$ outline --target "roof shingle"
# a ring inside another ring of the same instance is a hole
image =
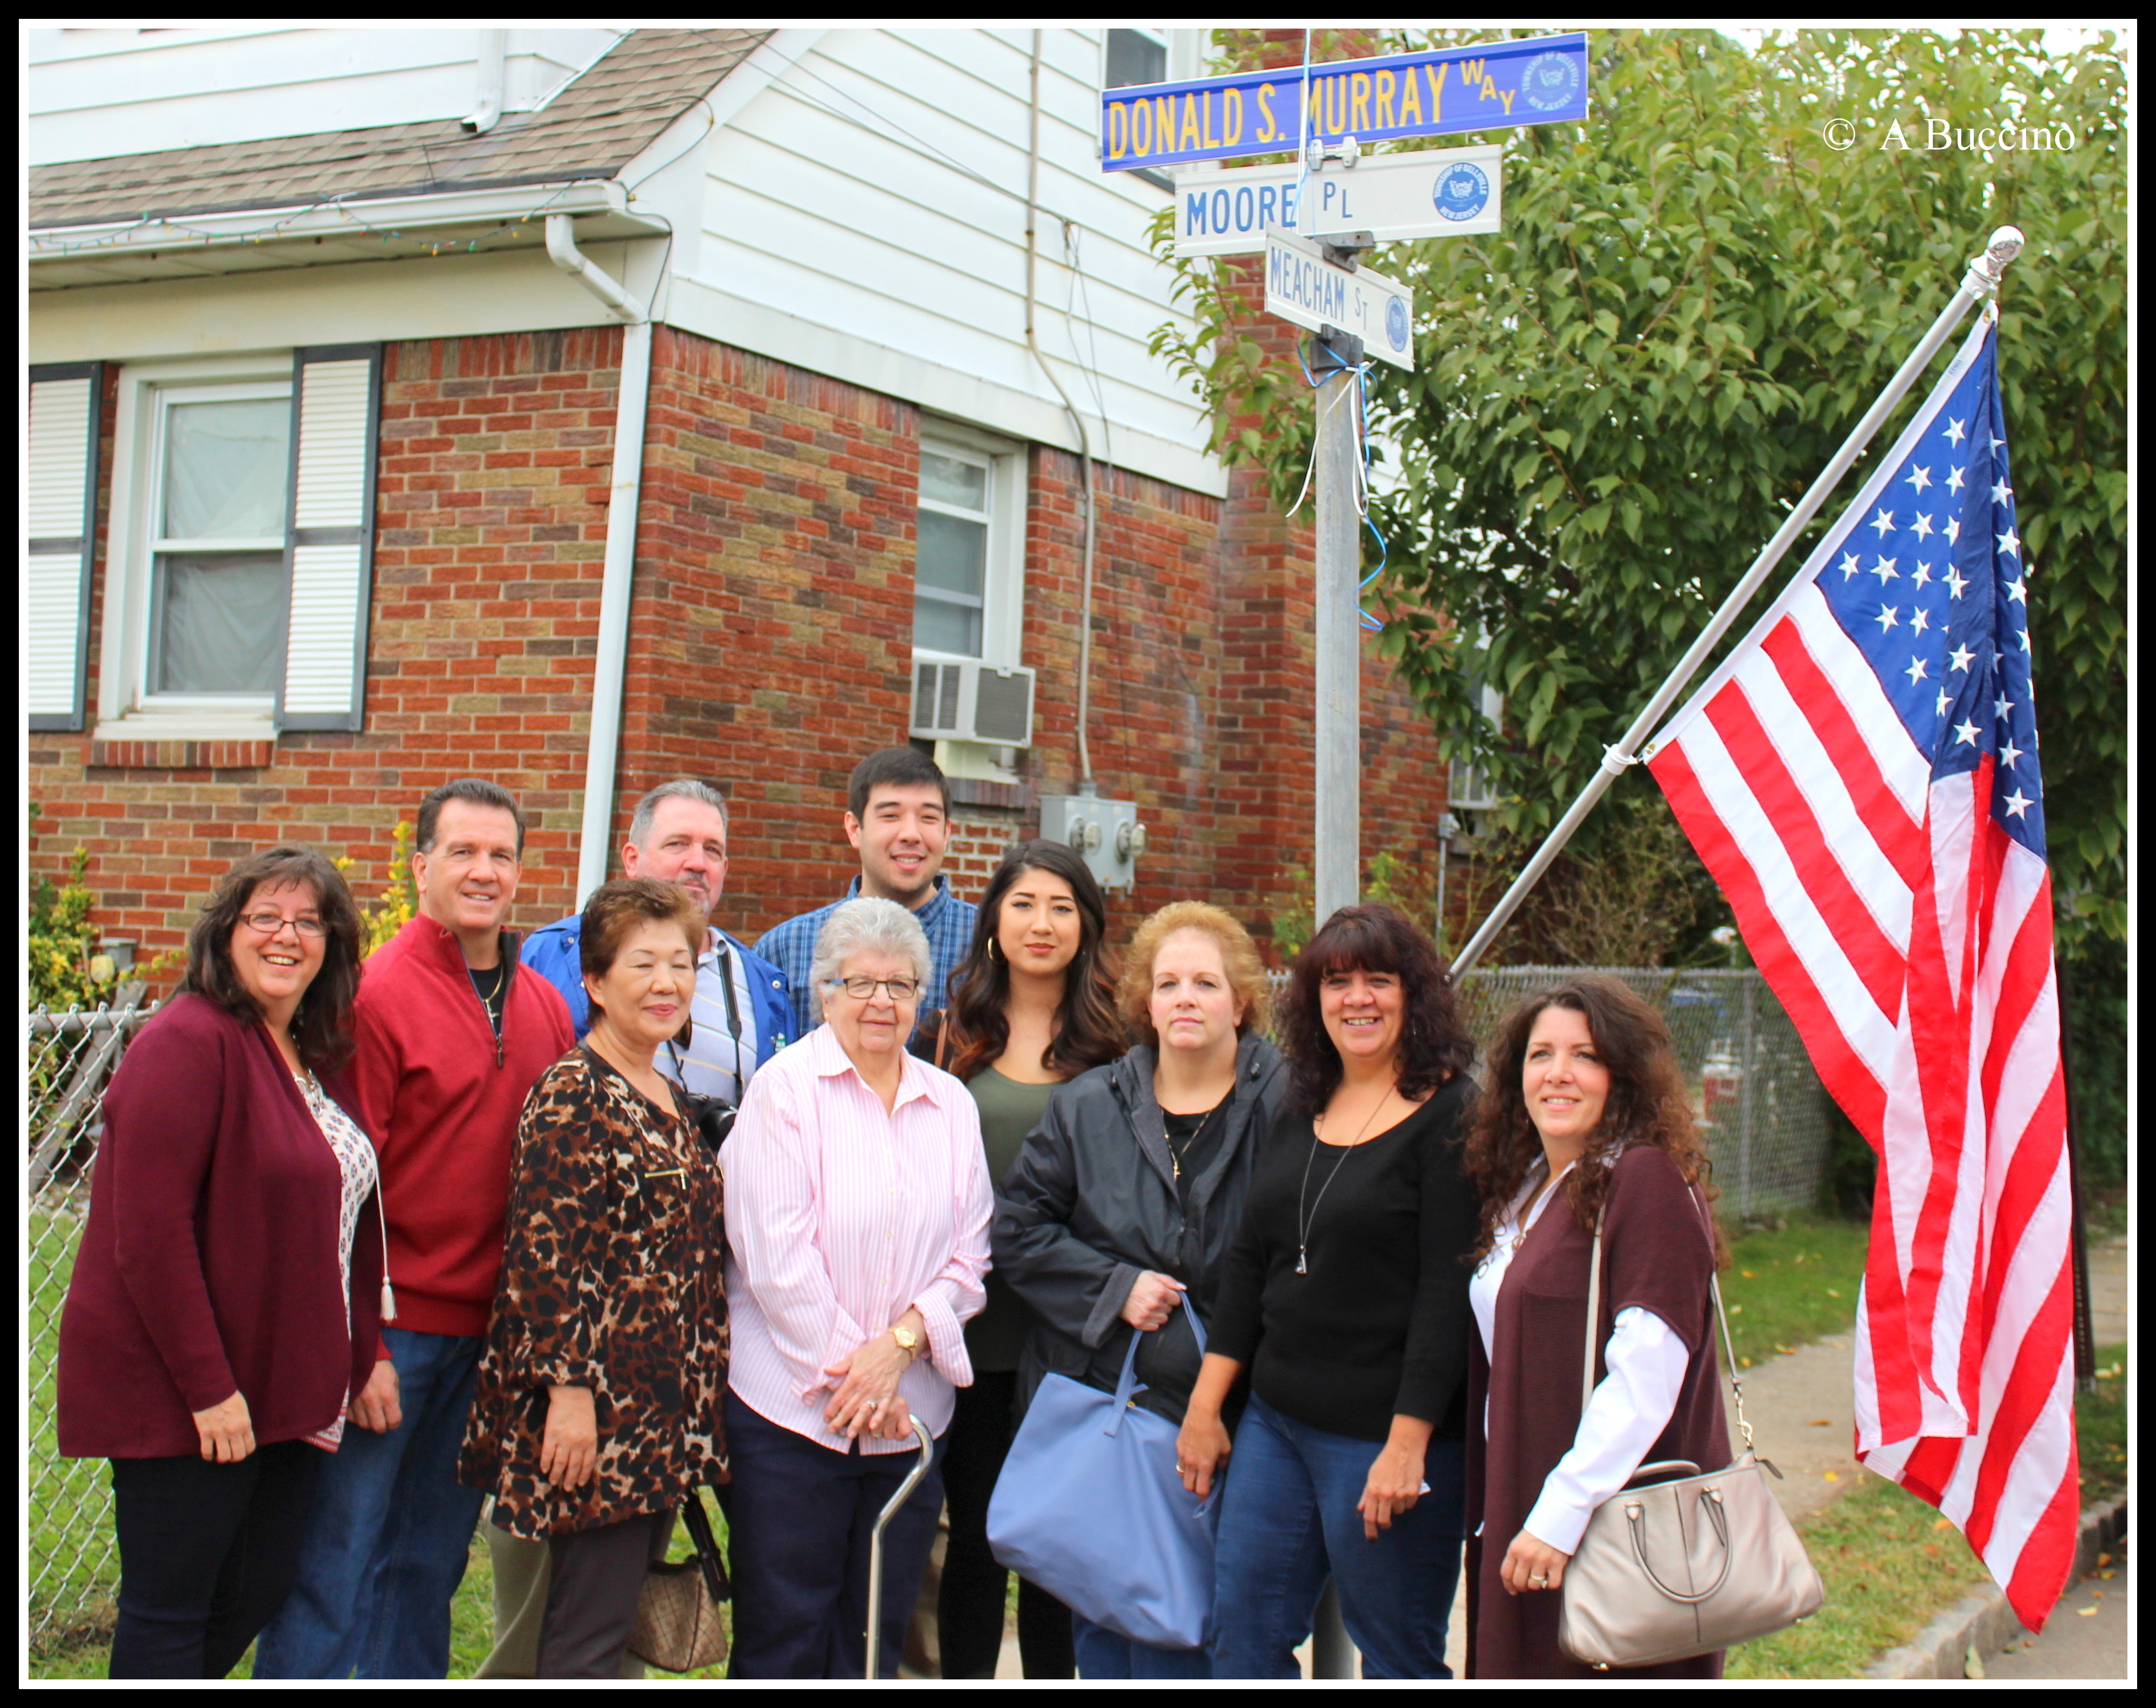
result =
[[[451,119],[34,166],[29,169],[29,225],[35,228],[308,204],[325,201],[611,177],[728,75],[771,34],[770,30],[635,30],[562,89],[542,112],[507,116],[484,136],[469,136]]]

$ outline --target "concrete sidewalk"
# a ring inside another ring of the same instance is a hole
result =
[[[1753,1430],[1757,1451],[1784,1473],[1784,1480],[1768,1480],[1793,1522],[1824,1509],[1865,1474],[1853,1454],[1853,1333],[1832,1336],[1743,1372],[1745,1414]],[[2095,1344],[2123,1343],[2128,1335],[2127,1246],[2122,1239],[2092,1248],[2089,1259],[2092,1316]],[[1738,1440],[1733,1405],[1730,1409],[1732,1445]]]

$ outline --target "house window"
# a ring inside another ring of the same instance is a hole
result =
[[[1165,33],[1130,28],[1110,28],[1106,33],[1106,73],[1104,87],[1113,88],[1167,81],[1168,43]]]
[[[1168,44],[1167,33],[1132,28],[1111,28],[1106,31],[1104,89],[1163,82],[1168,80]],[[1127,175],[1172,192],[1174,181],[1164,172],[1138,167]]]
[[[956,656],[978,658],[983,655],[995,468],[993,459],[953,446],[923,444],[921,455],[914,644],[916,648]]]
[[[380,369],[379,346],[337,346],[203,362],[130,364],[120,373],[96,739],[110,741],[265,740],[285,730],[358,730],[362,726]]]
[[[284,552],[290,475],[290,388],[289,383],[162,390],[156,395],[154,534],[149,541],[150,587],[145,697],[248,695],[264,703],[274,696],[281,674],[285,588]]]
[[[920,446],[914,619],[915,678],[910,731],[912,737],[934,741],[937,760],[949,775],[1014,781],[1015,751],[1030,745],[1033,673],[1021,667],[1026,486],[1023,449],[959,423],[942,422],[925,432]]]
[[[1104,31],[1102,85],[1104,89],[1195,79],[1202,74],[1208,32],[1192,28],[1111,28]],[[1175,182],[1168,172],[1139,167],[1122,174],[1173,192]]]

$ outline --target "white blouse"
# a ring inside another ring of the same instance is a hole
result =
[[[1573,1552],[1594,1509],[1623,1487],[1671,1420],[1688,1366],[1688,1349],[1658,1316],[1638,1305],[1618,1312],[1604,1353],[1607,1375],[1594,1389],[1575,1434],[1573,1445],[1551,1472],[1522,1528],[1566,1555]],[[1471,1301],[1487,1357],[1495,1358],[1492,1344],[1497,1297],[1520,1241],[1559,1196],[1558,1187],[1573,1165],[1562,1170],[1521,1224],[1520,1212],[1547,1167],[1538,1163],[1498,1225],[1495,1245],[1471,1280]]]
[[[351,1327],[350,1285],[352,1252],[358,1217],[367,1198],[377,1189],[377,1169],[373,1147],[365,1133],[328,1095],[311,1072],[294,1076],[308,1107],[338,1162],[341,1177],[339,1252],[347,1335]],[[341,1406],[338,1417],[325,1428],[303,1438],[309,1443],[334,1452],[340,1444],[348,1415],[348,1406]]]

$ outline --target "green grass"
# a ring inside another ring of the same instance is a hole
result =
[[[1910,1640],[1930,1619],[1960,1598],[1991,1584],[1989,1573],[1946,1518],[1895,1485],[1866,1475],[1843,1499],[1798,1526],[1810,1556],[1826,1590],[1821,1611],[1804,1624],[1737,1649],[1729,1655],[1728,1677],[1830,1679],[1857,1677],[1879,1654]],[[2125,1406],[2126,1347],[2099,1348],[2097,1393],[2076,1396],[2076,1425],[2082,1465],[2082,1511],[2124,1487],[2126,1464]]]
[[[81,1224],[77,1218],[40,1206],[32,1208],[24,1230],[33,1254],[28,1308],[31,1438],[27,1511],[31,1570],[43,1574],[33,1592],[38,1606],[58,1609],[64,1628],[44,1646],[62,1649],[110,1624],[111,1593],[119,1572],[108,1512],[110,1469],[102,1459],[64,1459],[57,1457],[55,1375],[59,1321]]]
[[[1870,1232],[1861,1222],[1808,1217],[1748,1234],[1727,1230],[1732,1262],[1719,1276],[1733,1345],[1741,1365],[1748,1367],[1824,1336],[1851,1330]]]

